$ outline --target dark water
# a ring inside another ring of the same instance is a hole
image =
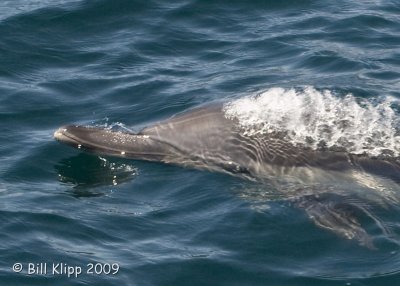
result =
[[[377,216],[392,230],[393,240],[388,242],[370,220],[366,219],[367,228],[377,242],[377,250],[371,250],[316,226],[303,212],[284,201],[274,200],[266,204],[245,199],[244,190],[255,189],[262,193],[262,187],[230,176],[180,168],[161,164],[93,156],[60,145],[51,138],[56,128],[67,123],[92,124],[123,124],[127,126],[143,126],[195,106],[213,101],[234,99],[274,87],[290,88],[305,85],[366,98],[389,96],[400,98],[400,1],[390,1],[239,1],[117,1],[19,0],[0,3],[0,194],[0,285],[330,285],[397,285],[400,281],[399,225],[400,208],[395,205],[378,210]],[[119,271],[114,275],[82,273],[76,278],[61,274],[51,274],[51,263],[64,263],[70,266],[80,266],[85,273],[88,263],[119,264]],[[48,274],[28,274],[28,263],[48,263]],[[20,262],[24,268],[19,274],[12,271],[12,264]]]

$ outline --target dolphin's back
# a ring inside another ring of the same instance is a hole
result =
[[[228,137],[234,135],[234,123],[232,120],[225,118],[221,110],[222,106],[216,105],[211,105],[201,108],[197,108],[179,115],[177,115],[167,120],[158,123],[152,126],[146,128],[139,132],[139,134],[147,135],[152,138],[178,147],[187,151],[203,150],[204,151],[220,147],[225,145],[224,143]]]

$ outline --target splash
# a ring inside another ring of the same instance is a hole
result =
[[[351,94],[340,96],[329,90],[319,91],[312,87],[306,87],[301,89],[294,89],[272,88],[258,95],[244,97],[227,103],[224,107],[225,117],[232,119],[237,119],[242,128],[245,135],[252,136],[258,134],[281,133],[294,144],[310,147],[314,149],[339,149],[355,154],[366,154],[372,156],[381,156],[400,157],[400,125],[399,116],[395,109],[400,100],[391,97],[373,98],[365,99],[356,97]]]
[[[92,121],[92,123],[86,126],[93,127],[95,127],[104,128],[105,130],[116,131],[132,133],[133,133],[136,131],[131,128],[123,123],[119,122],[111,122],[110,124],[110,121],[108,117],[105,117],[105,118],[99,121]]]

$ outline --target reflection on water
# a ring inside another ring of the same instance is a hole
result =
[[[117,160],[111,161],[105,158],[83,153],[69,158],[63,159],[54,166],[58,174],[58,178],[60,182],[71,185],[74,191],[74,195],[80,196],[100,196],[104,194],[95,191],[95,187],[104,186],[114,186],[132,180],[137,174],[137,170],[133,165],[121,162]]]

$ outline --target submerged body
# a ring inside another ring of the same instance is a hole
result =
[[[368,236],[357,221],[341,208],[342,202],[326,207],[325,201],[320,197],[320,193],[330,193],[329,187],[339,180],[353,181],[363,184],[363,174],[370,174],[378,178],[389,179],[395,183],[400,177],[400,169],[397,160],[375,159],[364,156],[326,150],[316,150],[292,144],[280,133],[246,135],[236,120],[227,118],[224,113],[221,105],[212,105],[192,110],[146,128],[135,134],[92,127],[74,126],[60,127],[53,136],[59,141],[80,149],[100,154],[134,159],[165,162],[183,166],[223,172],[249,179],[268,183],[275,187],[277,191],[287,195],[297,206],[302,207],[317,224],[349,238],[355,238],[363,244],[371,246]],[[345,191],[337,189],[337,195],[347,196]],[[314,187],[319,186],[319,191]]]

